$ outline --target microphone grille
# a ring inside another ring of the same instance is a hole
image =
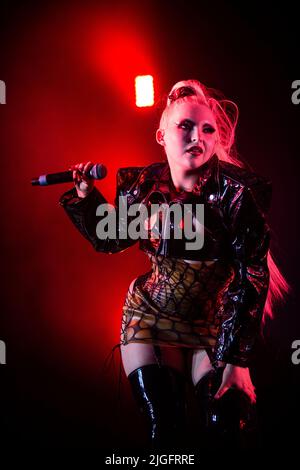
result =
[[[96,179],[100,179],[105,178],[107,174],[107,170],[105,166],[102,164],[96,164],[91,168],[90,172],[91,176]]]

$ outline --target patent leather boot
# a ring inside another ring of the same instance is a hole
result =
[[[184,445],[186,408],[185,410],[185,376],[178,371],[168,366],[162,366],[155,364],[149,364],[136,369],[129,374],[128,378],[132,389],[133,395],[141,411],[146,417],[148,428],[148,443],[150,448],[155,449],[175,449]]]
[[[256,409],[255,405],[251,405],[247,396],[239,390],[235,389],[230,389],[219,399],[215,401],[214,396],[221,384],[224,368],[221,367],[211,371],[198,382],[195,387],[195,392],[199,408],[199,419],[200,439],[204,448],[211,448],[216,446],[223,449],[229,445],[234,445],[239,448],[252,448],[256,446],[257,442],[257,424]]]

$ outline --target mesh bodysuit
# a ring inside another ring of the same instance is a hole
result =
[[[191,264],[182,259],[168,258],[159,255],[155,256],[148,253],[153,268],[136,279],[132,291],[128,290],[123,309],[121,332],[121,344],[125,345],[131,342],[150,343],[157,345],[164,345],[197,348],[210,348],[214,346],[216,340],[217,330],[215,315],[215,308],[219,293],[225,288],[230,280],[230,270],[225,264],[213,261],[204,261],[201,265]]]

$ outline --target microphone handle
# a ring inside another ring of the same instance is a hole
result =
[[[64,171],[66,172],[61,172],[57,173],[42,175],[37,178],[32,179],[31,183],[34,187],[34,185],[45,186],[53,184],[65,183],[74,181],[73,180],[73,172],[71,171]]]
[[[68,171],[62,172],[42,175],[31,180],[31,184],[34,186],[38,185],[39,186],[45,186],[55,184],[73,182],[73,169]],[[107,171],[106,167],[102,164],[95,164],[89,171],[87,175],[88,177],[96,179],[102,179],[106,177]]]

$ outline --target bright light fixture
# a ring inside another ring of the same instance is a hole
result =
[[[153,106],[154,102],[154,96],[153,77],[150,75],[144,75],[135,77],[135,85],[136,107],[142,107]]]

